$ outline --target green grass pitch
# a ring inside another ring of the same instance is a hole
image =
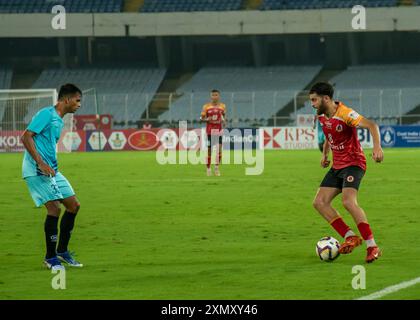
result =
[[[66,290],[54,290],[51,286],[53,274],[42,266],[44,251],[43,223],[45,218],[45,208],[35,208],[21,175],[22,154],[1,154],[0,217],[0,299],[354,299],[420,276],[420,247],[418,243],[420,232],[420,149],[385,149],[385,163],[376,164],[368,158],[368,170],[361,187],[359,203],[366,211],[378,244],[383,249],[383,257],[369,266],[364,263],[365,247],[359,247],[351,255],[341,256],[332,263],[321,262],[315,253],[315,243],[323,236],[330,235],[340,239],[337,233],[313,210],[312,201],[318,186],[326,171],[319,166],[320,155],[319,151],[271,151],[265,153],[265,170],[261,176],[245,176],[245,165],[224,165],[221,177],[206,177],[204,165],[158,165],[153,152],[115,152],[59,154],[60,170],[71,182],[82,204],[69,247],[86,266],[81,269],[66,269]],[[351,268],[356,265],[366,266],[366,290],[354,290],[351,285],[354,275]],[[385,297],[385,299],[420,299],[420,284]],[[354,223],[337,198],[334,203],[347,222],[356,230]]]

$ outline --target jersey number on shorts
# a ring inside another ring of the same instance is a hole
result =
[[[55,184],[51,184],[51,186],[55,195],[56,193],[58,195],[60,192],[58,186]]]

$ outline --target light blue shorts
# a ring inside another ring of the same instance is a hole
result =
[[[76,195],[72,187],[64,175],[59,172],[57,172],[55,177],[41,176],[34,176],[26,177],[25,180],[29,189],[31,196],[37,207],[41,206],[49,201],[60,200]]]

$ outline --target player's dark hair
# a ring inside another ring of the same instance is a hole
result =
[[[216,89],[212,89],[211,92],[212,93],[219,93],[220,95],[220,91]]]
[[[334,93],[334,89],[332,85],[326,82],[318,82],[312,86],[309,93],[312,94],[314,93],[320,96],[327,96],[331,98],[332,100]]]
[[[69,84],[65,84],[60,87],[58,95],[58,100],[63,99],[61,98],[73,96],[78,93],[81,95],[82,95],[82,91],[76,86],[73,84],[67,83]]]

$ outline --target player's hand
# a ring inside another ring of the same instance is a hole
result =
[[[330,165],[330,159],[329,161],[327,156],[323,156],[321,160],[321,167],[326,168]]]
[[[384,156],[382,148],[380,146],[375,148],[373,148],[372,157],[372,159],[376,162],[382,162],[384,158]]]
[[[49,165],[44,162],[38,164],[39,169],[41,170],[44,175],[49,176],[55,176],[55,172]]]

